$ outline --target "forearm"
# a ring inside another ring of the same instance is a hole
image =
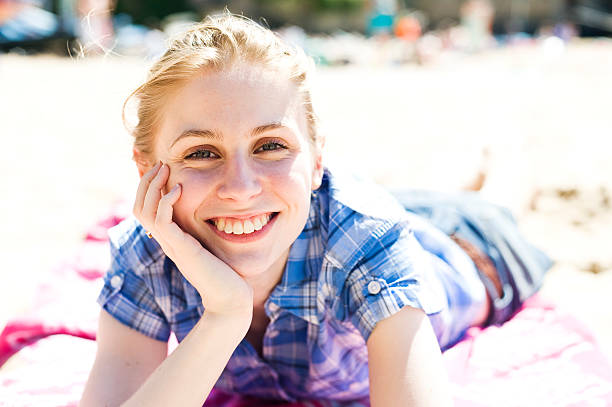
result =
[[[230,317],[205,312],[200,320],[188,335],[175,350],[151,375],[139,389],[123,406],[195,406],[199,407],[203,404],[235,349],[246,334],[250,323],[250,314]]]
[[[367,343],[368,349],[370,389],[370,401],[372,407],[413,406],[429,406],[444,407],[453,405],[447,375],[436,337],[426,315],[422,310],[404,306],[402,310],[390,317],[379,322],[374,329]]]

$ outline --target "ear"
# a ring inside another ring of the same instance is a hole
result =
[[[138,170],[140,178],[154,166],[145,158],[144,154],[134,147],[133,150],[133,156],[132,158],[136,163]]]
[[[324,136],[320,135],[314,147],[313,153],[314,157],[312,179],[312,190],[318,189],[321,185],[324,172],[323,157],[323,149],[325,142]]]

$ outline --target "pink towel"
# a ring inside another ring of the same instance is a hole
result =
[[[474,328],[467,332],[466,338],[443,354],[450,378],[457,407],[504,406],[612,406],[612,367],[600,350],[590,332],[575,318],[542,301],[536,296],[527,302],[517,315],[501,327]],[[111,215],[92,228],[79,251],[72,260],[55,269],[39,287],[36,302],[29,313],[10,321],[0,335],[0,366],[18,351],[19,364],[6,370],[0,370],[0,406],[76,406],[95,356],[95,334],[99,309],[95,301],[102,284],[101,277],[109,262],[106,230],[120,221],[124,212],[116,208]],[[215,391],[204,405],[238,407],[246,406],[263,407],[267,403]],[[285,407],[305,407],[368,406],[367,401],[346,404],[311,401],[281,405]]]

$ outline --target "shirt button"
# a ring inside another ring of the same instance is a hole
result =
[[[381,284],[377,281],[371,281],[368,285],[367,287],[370,294],[374,295],[378,294],[381,290]]]
[[[110,281],[110,285],[114,288],[116,288],[120,287],[123,281],[123,279],[122,277],[118,275],[114,275],[111,279]]]

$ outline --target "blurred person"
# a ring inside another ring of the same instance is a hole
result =
[[[60,27],[57,16],[43,8],[44,4],[37,1],[0,0],[0,43],[5,42],[19,42],[43,39],[50,37],[56,33]]]
[[[370,36],[388,36],[392,34],[394,21],[397,10],[397,0],[367,0],[367,8],[369,9],[367,31]]]
[[[78,36],[86,53],[106,53],[112,48],[114,39],[114,34],[111,11],[114,6],[113,0],[77,0],[76,8],[79,21],[78,28]]]
[[[395,36],[408,42],[413,43],[417,41],[420,37],[422,33],[422,29],[420,21],[415,16],[411,15],[404,15],[397,19],[397,22],[395,23],[393,31]]]
[[[468,50],[472,51],[480,51],[489,47],[493,40],[492,29],[495,11],[492,3],[488,0],[467,0],[461,6],[460,11],[462,27],[466,30],[469,40]]]
[[[23,42],[35,40],[43,40],[58,35],[74,34],[78,37],[84,50],[88,53],[108,52],[113,44],[113,29],[111,17],[112,0],[70,0],[60,1],[55,11],[49,2],[32,0],[0,0],[0,42]]]
[[[268,30],[246,18],[226,14],[209,18],[178,36],[150,71],[147,80],[130,95],[138,99],[133,154],[140,176],[132,216],[110,231],[112,261],[97,302],[102,306],[97,336],[98,350],[80,405],[201,406],[213,388],[272,401],[316,400],[361,401],[368,406],[444,406],[452,403],[441,352],[457,342],[469,327],[504,323],[539,286],[550,263],[546,256],[523,240],[507,212],[470,194],[446,195],[408,190],[397,191],[397,199],[379,187],[355,179],[323,164],[324,137],[318,131],[311,93],[313,61]],[[168,356],[168,341],[171,331],[178,337],[178,347]],[[368,153],[382,154],[373,140]]]

